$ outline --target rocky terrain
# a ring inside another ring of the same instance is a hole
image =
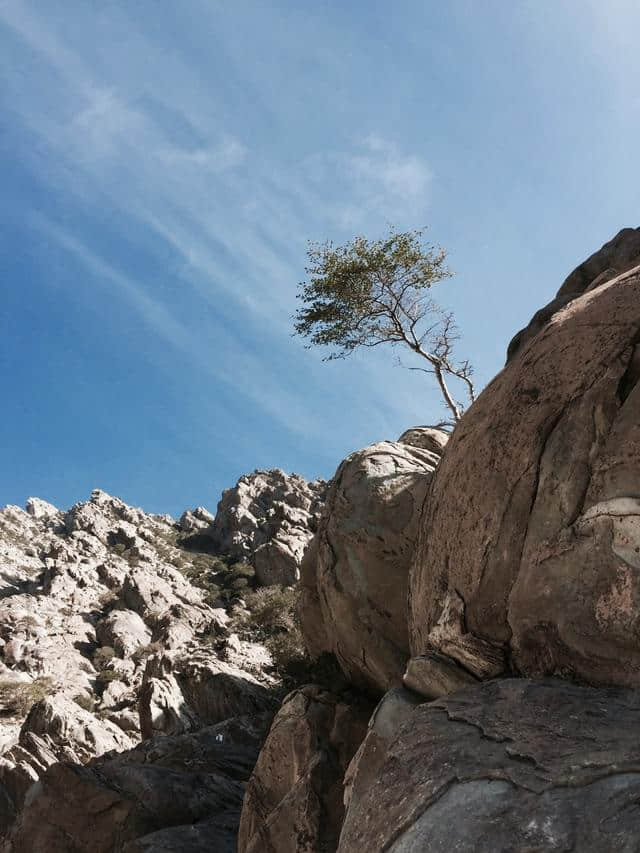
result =
[[[507,365],[467,411],[451,436],[429,427],[411,427],[396,441],[382,441],[347,456],[328,485],[274,472],[255,471],[225,493],[215,515],[200,507],[174,520],[145,514],[100,491],[65,513],[39,500],[0,511],[0,690],[1,696],[0,827],[5,853],[190,853],[237,850],[241,853],[423,853],[427,851],[636,851],[640,849],[640,757],[635,735],[640,720],[640,230],[625,229],[576,269],[509,347]]]
[[[156,850],[165,828],[206,818],[208,836],[215,835],[219,849],[234,849],[243,791],[283,689],[267,646],[250,638],[251,614],[244,605],[259,583],[251,562],[257,549],[289,547],[289,570],[295,579],[295,556],[313,534],[304,521],[313,522],[323,487],[276,471],[251,474],[223,496],[217,517],[201,507],[184,513],[179,522],[136,509],[99,490],[65,513],[39,499],[30,499],[24,510],[11,505],[0,511],[0,830],[7,850],[76,850],[148,849],[144,837],[151,832]],[[104,820],[87,822],[85,808],[94,799]],[[38,796],[21,812],[27,792],[39,778]],[[228,540],[220,547],[213,544],[220,529],[227,530]],[[279,519],[267,529],[266,518]],[[150,796],[158,797],[155,812]]]

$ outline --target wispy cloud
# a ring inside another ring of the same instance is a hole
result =
[[[127,20],[127,51],[120,62],[115,41],[108,74],[104,62],[92,62],[90,42],[75,41],[23,4],[0,4],[0,17],[41,58],[42,67],[16,81],[9,95],[14,110],[46,156],[29,162],[39,180],[86,218],[101,216],[106,205],[118,214],[112,218],[128,241],[154,235],[163,265],[168,257],[185,290],[183,298],[214,307],[221,324],[213,340],[207,329],[187,327],[176,319],[175,307],[144,278],[134,275],[62,227],[41,221],[58,244],[73,255],[98,279],[110,281],[152,329],[200,370],[234,387],[289,429],[312,435],[324,434],[333,416],[308,400],[310,393],[328,394],[345,382],[357,407],[373,406],[377,419],[411,419],[411,408],[420,411],[397,372],[379,359],[330,375],[310,361],[308,382],[295,382],[274,363],[291,363],[290,318],[295,287],[303,265],[306,240],[364,229],[381,230],[388,220],[405,225],[420,221],[428,203],[430,170],[422,158],[383,136],[368,136],[332,153],[284,161],[252,145],[233,124],[220,118],[227,113],[216,92],[207,90],[187,61],[151,42]],[[260,354],[251,354],[258,335]],[[151,66],[158,79],[144,77]],[[160,110],[168,110],[173,118],[165,120]],[[137,57],[145,57],[144,67],[136,65]],[[391,398],[386,385],[395,385]]]

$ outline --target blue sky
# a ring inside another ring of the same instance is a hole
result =
[[[638,226],[637,142],[640,130],[636,3],[621,0],[437,2],[244,2],[129,0],[0,1],[0,259],[1,263],[0,362],[2,389],[0,505],[37,495],[66,507],[99,486],[151,511],[178,514],[189,505],[215,506],[221,490],[255,467],[279,467],[311,477],[331,475],[344,454],[376,440],[395,437],[412,424],[437,422],[444,415],[438,397],[421,375],[403,371],[381,350],[329,365],[290,336],[297,282],[303,277],[307,239],[345,241],[358,233],[379,237],[390,222],[401,228],[429,225],[429,238],[447,248],[456,277],[442,288],[441,301],[454,310],[463,335],[459,351],[472,359],[480,387],[501,368],[508,339],[555,291],[569,270],[623,226]]]

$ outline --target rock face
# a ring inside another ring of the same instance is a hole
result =
[[[408,654],[408,641],[406,607],[408,570],[413,554],[423,502],[433,473],[440,457],[434,451],[399,442],[382,442],[350,455],[340,466],[330,486],[314,546],[318,558],[305,561],[300,615],[303,630],[310,652],[317,656],[321,651],[333,652],[351,683],[381,692],[401,683]],[[322,619],[319,623],[318,604]]]
[[[326,491],[326,483],[321,480],[308,482],[297,475],[288,475],[278,469],[256,471],[252,474],[241,477],[235,487],[225,490],[219,503],[214,523],[207,531],[217,552],[239,560],[248,560],[254,565],[259,582],[263,585],[281,584],[292,585],[298,580],[300,563],[306,548],[315,531]]]
[[[466,414],[455,431],[431,487],[426,505],[410,583],[410,628],[412,655],[442,654],[478,678],[490,678],[509,668],[525,676],[563,675],[601,684],[640,685],[640,438],[640,269],[636,268],[593,287],[553,316],[539,333],[527,341]],[[599,266],[592,257],[587,263],[590,273]]]
[[[372,728],[349,773],[353,776],[350,798],[338,849],[339,853],[386,850],[390,853],[417,853],[444,850],[460,853],[491,853],[509,850],[579,850],[602,853],[614,850],[635,850],[640,832],[640,748],[634,733],[640,723],[640,692],[636,690],[587,688],[553,680],[533,682],[521,678],[481,684],[429,704],[399,704],[376,736]]]
[[[10,836],[8,849],[16,853],[140,853],[171,853],[194,853],[214,850],[218,853],[235,853],[237,829],[245,786],[268,727],[270,716],[238,717],[193,733],[147,741],[131,750],[93,760],[84,766],[66,763],[53,764],[29,793],[26,804]]]
[[[277,680],[265,673],[272,660],[263,645],[241,639],[230,631],[227,612],[207,605],[204,591],[188,582],[190,570],[199,576],[218,562],[209,554],[180,548],[181,534],[200,530],[212,522],[202,509],[184,515],[181,526],[168,516],[152,516],[98,490],[66,513],[39,499],[29,499],[26,511],[10,506],[0,511],[0,709],[0,837],[5,837],[18,817],[20,826],[2,850],[122,851],[125,843],[157,830],[160,834],[128,850],[196,850],[196,843],[232,850],[244,785],[263,736],[275,710],[273,692]],[[179,740],[184,734],[217,724],[224,742],[230,730],[236,746],[225,747],[228,762],[236,752],[243,758],[240,776],[224,764],[203,777],[196,769],[216,756],[195,756],[192,769],[173,777],[152,750],[158,734],[172,734],[175,755],[194,740]],[[105,758],[98,769],[86,769],[95,757],[121,752],[117,759]],[[139,751],[131,751],[142,735],[153,739]],[[181,832],[167,829],[182,822],[190,825]],[[171,791],[176,801],[168,805],[163,789]],[[201,783],[207,793],[198,805]],[[196,818],[202,821],[196,832],[191,825]]]
[[[554,314],[574,299],[640,264],[640,228],[624,228],[615,237],[581,264],[566,278],[554,299],[536,313],[528,325],[514,336],[508,347],[507,361],[511,360],[521,348],[545,326]]]
[[[356,707],[315,686],[307,686],[290,694],[285,700],[275,719],[248,785],[243,808],[238,841],[238,853],[331,853],[335,851],[343,817],[343,777],[349,762],[364,736],[370,709],[366,706]]]

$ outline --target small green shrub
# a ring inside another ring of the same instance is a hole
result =
[[[39,677],[32,682],[10,681],[0,682],[0,707],[4,712],[14,716],[26,716],[32,706],[43,699],[54,691],[55,683],[50,677]]]
[[[163,650],[163,645],[159,642],[153,642],[151,643],[142,645],[138,647],[132,655],[132,660],[138,664],[145,660],[146,658]]]
[[[116,655],[114,648],[109,646],[102,646],[96,650],[93,656],[93,663],[95,668],[99,670],[105,668],[106,666]]]
[[[84,710],[90,712],[94,711],[95,704],[94,700],[86,693],[80,693],[73,697],[73,701],[80,707]]]

